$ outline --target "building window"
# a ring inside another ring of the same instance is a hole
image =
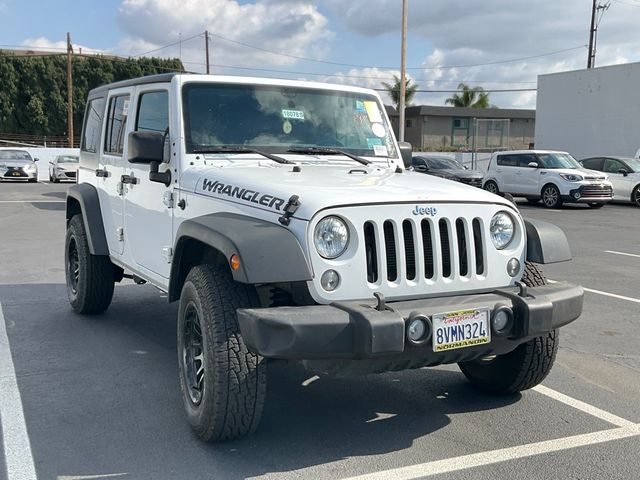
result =
[[[470,125],[469,118],[452,118],[452,125],[451,146],[458,147],[465,147],[469,145],[470,130],[469,132]]]
[[[407,119],[406,122],[406,126],[407,128],[411,128],[413,126],[413,122],[412,119]]]
[[[487,123],[485,145],[488,147],[500,147],[504,146],[504,120],[492,120]]]

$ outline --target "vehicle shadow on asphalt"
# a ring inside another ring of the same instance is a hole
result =
[[[203,444],[192,434],[183,411],[178,383],[175,338],[177,304],[169,304],[155,288],[128,284],[117,286],[113,304],[105,314],[87,318],[72,313],[67,301],[64,285],[0,285],[0,295],[20,387],[39,476],[101,472],[128,472],[132,478],[214,478],[235,479],[288,472],[350,458],[407,450],[416,441],[451,424],[451,415],[497,409],[516,403],[522,396],[493,396],[475,390],[457,370],[425,369],[349,378],[315,377],[297,364],[270,363],[266,405],[260,427],[254,435],[241,440],[219,444]],[[56,463],[64,461],[64,469]]]

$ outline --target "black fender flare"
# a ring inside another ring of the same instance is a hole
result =
[[[221,212],[193,218],[181,223],[176,234],[169,284],[169,301],[176,301],[180,296],[180,292],[188,271],[183,261],[186,246],[190,240],[195,240],[215,250],[225,257],[227,266],[232,255],[237,254],[240,259],[240,267],[236,270],[231,269],[234,280],[242,283],[251,284],[308,281],[313,277],[309,264],[297,239],[291,231],[279,225],[243,215]]]
[[[525,223],[527,242],[527,246],[526,259],[534,263],[545,264],[562,262],[571,260],[572,256],[570,246],[565,234],[558,226],[541,220],[527,219]]]
[[[67,190],[66,209],[66,218],[67,222],[76,214],[81,213],[83,218],[89,248],[91,255],[109,255],[109,251],[102,218],[99,200],[98,193],[95,187],[85,183],[73,185]]]

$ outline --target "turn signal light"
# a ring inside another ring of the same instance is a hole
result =
[[[238,255],[237,254],[233,254],[230,258],[230,265],[233,271],[234,270],[235,271],[239,269],[241,265],[240,259]]]

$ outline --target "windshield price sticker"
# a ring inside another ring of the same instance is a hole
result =
[[[386,146],[384,145],[373,145],[374,155],[377,156],[388,156],[388,150]]]
[[[472,309],[438,314],[433,315],[432,319],[433,325],[433,352],[439,352],[485,344],[489,343],[491,339],[489,325],[489,308]]]
[[[290,119],[304,120],[305,118],[304,113],[303,111],[295,110],[290,110],[284,109],[283,108],[282,113],[283,118]]]
[[[382,123],[382,117],[380,111],[376,102],[372,101],[365,101],[364,104],[367,114],[371,123]]]

